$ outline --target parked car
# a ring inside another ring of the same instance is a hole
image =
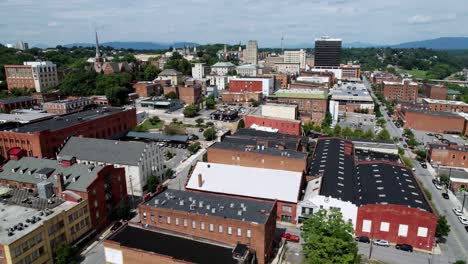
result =
[[[452,209],[455,215],[460,216],[464,215],[463,214],[463,211],[459,208],[457,207]]]
[[[199,132],[203,132],[205,130],[203,128],[199,128]]]
[[[434,136],[434,134],[432,133],[427,133],[428,136]]]
[[[413,167],[412,166],[412,171],[415,172],[417,170]]]
[[[389,241],[385,240],[383,240],[377,239],[379,240],[374,240],[373,243],[374,245],[385,246],[383,247],[388,247],[390,246]]]
[[[435,186],[435,184],[439,184],[438,180],[436,179],[432,179],[432,182]]]
[[[468,225],[468,218],[467,220],[464,216],[460,215],[461,216],[458,216],[459,221],[464,225]]]
[[[295,242],[299,242],[300,240],[299,236],[288,233],[283,233],[281,236],[281,238],[285,238],[287,242],[288,241]]]
[[[449,199],[449,197],[448,193],[444,192],[443,191],[442,196],[444,199]]]
[[[421,162],[420,164],[422,168],[427,169],[427,165],[426,162]]]
[[[408,244],[396,244],[395,248],[399,250],[407,251],[409,252],[413,252],[413,246],[412,246]]]
[[[437,183],[434,184],[436,189],[441,190],[443,189],[443,187]]]
[[[370,243],[370,241],[369,237],[365,236],[358,236],[354,239],[358,242],[366,243]]]
[[[465,229],[468,233],[468,225],[467,226],[466,224]]]

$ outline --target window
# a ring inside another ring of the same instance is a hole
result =
[[[179,224],[179,218],[176,217],[175,220],[175,225],[178,226]]]
[[[223,232],[223,226],[222,225],[218,225],[218,232],[221,233]]]
[[[186,227],[188,226],[188,222],[187,219],[183,219],[183,226]]]
[[[154,221],[154,213],[151,212],[150,214],[150,218],[153,223]]]
[[[282,212],[292,213],[292,207],[288,205],[283,205],[282,208]]]
[[[232,227],[228,227],[228,230],[227,231],[228,235],[232,235]]]
[[[237,228],[237,236],[241,236],[242,235],[242,231],[241,228]]]
[[[362,231],[363,232],[371,232],[371,228],[372,222],[371,220],[363,220]]]
[[[404,237],[407,237],[408,229],[408,225],[399,224],[401,225],[399,225],[398,236]]]
[[[428,229],[429,228],[423,227],[418,227],[418,229],[417,236],[420,237],[427,237]]]
[[[202,220],[200,223],[200,228],[201,230],[205,230],[205,224]]]
[[[251,236],[251,230],[249,229],[247,229],[246,234],[249,239]]]
[[[192,220],[192,228],[195,229],[196,227],[196,221]]]
[[[170,216],[167,216],[166,219],[166,223],[169,224],[171,223],[171,219]]]
[[[380,229],[380,231],[389,232],[389,225],[391,225],[387,222],[381,222]]]
[[[161,223],[162,223],[163,219],[163,216],[159,215],[158,216],[158,222]]]
[[[212,232],[214,231],[214,224],[211,224],[210,222],[209,227],[209,231]]]

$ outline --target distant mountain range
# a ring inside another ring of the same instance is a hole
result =
[[[443,37],[433,39],[409,42],[391,45],[377,44],[358,42],[343,43],[343,47],[348,48],[357,48],[380,47],[405,48],[424,48],[440,50],[468,49],[468,37]],[[170,47],[181,48],[185,46],[199,46],[200,44],[192,42],[175,42],[171,43],[159,42],[105,42],[100,45],[109,46],[118,49],[152,50],[162,50],[167,49]],[[299,44],[286,45],[286,49],[310,48],[314,48],[314,43],[303,43]],[[80,46],[87,47],[94,46],[94,43],[71,43],[71,44],[62,45],[66,47]],[[48,45],[40,44],[36,44],[35,47],[46,48]]]
[[[118,49],[124,49],[147,50],[160,50],[169,49],[170,47],[181,48],[187,46],[191,47],[195,46],[199,46],[199,44],[191,42],[176,42],[172,43],[146,42],[105,42],[99,44],[102,46],[109,46]],[[74,46],[91,47],[96,45],[93,43],[73,43],[64,45],[62,46],[70,48]]]

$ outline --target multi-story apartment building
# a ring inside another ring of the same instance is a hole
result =
[[[255,77],[257,76],[257,72],[258,70],[256,65],[247,64],[245,65],[238,66],[236,67],[237,75],[240,76],[251,77]]]
[[[423,104],[423,105],[427,110],[432,111],[454,112],[464,112],[462,113],[468,112],[468,104],[465,103],[461,101],[438,100],[434,99],[428,99],[426,98],[422,100]]]
[[[195,79],[202,79],[206,77],[210,72],[210,67],[208,66],[204,63],[195,63],[193,67],[192,68],[192,77]]]
[[[245,55],[244,60],[245,63],[250,64],[257,65],[258,63],[258,45],[256,40],[250,40],[247,42]]]
[[[455,167],[462,168],[468,168],[468,160],[467,162],[468,154],[468,146],[458,145],[454,143],[444,144],[438,143],[429,144],[428,158],[430,162],[439,166]]]
[[[7,131],[0,131],[0,155],[6,158],[8,149],[16,147],[26,150],[27,156],[40,158],[45,157],[54,158],[62,145],[70,136],[80,136],[100,138],[117,138],[125,134],[136,126],[136,110],[133,108],[109,108],[98,108],[91,110],[75,113],[63,116],[57,116],[53,118],[29,124]]]
[[[73,201],[65,201],[64,199],[51,197],[52,193],[42,192],[40,191],[35,193],[38,197],[30,198],[32,194],[28,190],[16,189],[7,189],[3,187],[1,192],[5,192],[2,198],[4,202],[1,206],[0,216],[3,220],[0,224],[0,263],[53,263],[55,253],[59,245],[66,244],[71,244],[85,237],[92,228],[87,200]]]
[[[67,114],[75,112],[82,111],[84,108],[92,103],[91,99],[87,97],[80,97],[78,98],[60,100],[49,102],[43,103],[43,107],[48,113],[53,114],[60,115]]]
[[[306,67],[306,51],[303,49],[299,49],[301,50],[288,50],[284,51],[284,63],[299,63],[300,70],[301,69],[305,69]]]
[[[423,83],[422,88],[422,94],[428,98],[432,99],[443,100],[447,99],[447,95],[448,89],[443,85],[438,84],[438,85]]]
[[[382,88],[383,94],[386,99],[390,101],[396,100],[403,101],[408,101],[415,102],[417,98],[418,94],[418,89],[419,85],[415,82],[407,80],[403,80],[402,82],[396,82],[382,81]]]
[[[102,139],[78,137],[71,137],[57,156],[58,160],[68,157],[75,157],[78,163],[97,165],[98,164],[111,164],[115,166],[124,168],[126,177],[127,193],[137,196],[142,196],[144,187],[147,181],[150,176],[157,176],[162,183],[164,171],[164,159],[162,149],[155,143],[147,143],[132,141],[121,141]]]
[[[275,63],[274,67],[278,73],[287,74],[289,75],[294,74],[299,74],[300,70],[300,63],[295,63],[277,62],[279,63]]]
[[[99,166],[101,165],[92,165],[76,164],[74,158],[64,159],[59,163],[55,160],[26,157],[22,157],[23,153],[20,151],[11,153],[11,160],[6,163],[0,173],[0,185],[6,187],[16,189],[28,189],[39,193],[44,192],[49,195],[53,195],[67,201],[77,202],[86,201],[90,212],[90,219],[91,227],[99,231],[105,227],[111,222],[114,209],[117,204],[127,200],[127,191],[125,180],[125,170],[122,168],[115,168],[111,165]]]
[[[211,66],[211,74],[222,76],[224,76],[233,73],[236,68],[236,66],[230,62],[218,62]]]
[[[357,65],[350,63],[346,64],[340,64],[340,69],[342,70],[342,74],[341,78],[346,80],[359,79],[361,74],[361,69],[360,65]]]
[[[5,65],[5,70],[8,89],[19,88],[34,88],[36,92],[40,92],[50,88],[53,88],[59,85],[57,70],[57,66],[48,60],[43,62],[26,62],[22,65]]]
[[[240,243],[247,245],[256,254],[258,263],[267,263],[272,256],[273,242],[276,225],[276,203],[272,201],[263,201],[206,193],[199,193],[175,190],[170,189],[159,193],[142,203],[138,209],[141,223],[148,226],[189,237],[198,240],[210,241],[215,244],[220,243],[233,247]],[[203,181],[197,183],[203,185]]]

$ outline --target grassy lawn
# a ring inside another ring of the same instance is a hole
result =
[[[406,71],[410,74],[415,78],[424,78],[422,79],[426,78],[427,73],[428,72],[423,70],[419,70],[415,68],[413,69],[408,71]]]
[[[154,124],[151,124],[150,120],[146,119],[141,125],[137,126],[136,130],[139,131],[147,131],[151,129],[161,129],[163,127],[164,123],[164,121],[160,121],[153,125]]]

